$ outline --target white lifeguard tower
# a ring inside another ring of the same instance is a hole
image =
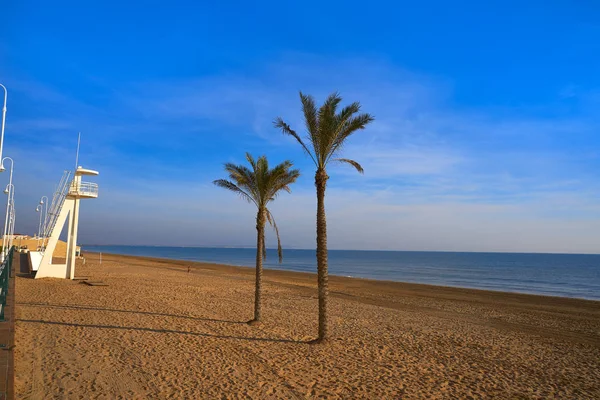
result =
[[[80,204],[81,199],[98,198],[98,184],[89,182],[82,182],[81,178],[85,175],[99,175],[97,171],[82,168],[80,165],[75,171],[72,181],[71,178],[71,171],[65,171],[56,191],[46,220],[44,237],[40,251],[30,253],[32,271],[37,271],[35,279],[48,277],[57,278],[74,279]],[[53,253],[68,217],[67,250],[65,263],[53,264]]]

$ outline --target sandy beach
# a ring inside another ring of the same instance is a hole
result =
[[[253,327],[245,323],[253,316],[254,269],[134,257],[104,255],[100,266],[96,254],[87,253],[85,266],[79,263],[76,275],[102,281],[109,285],[92,287],[70,280],[16,278],[16,307],[15,390],[18,399],[142,399],[153,398],[212,399],[227,398],[276,399],[523,398],[600,399],[600,302],[334,277],[330,277],[332,340],[324,345],[306,344],[317,335],[316,279],[314,275],[279,271],[265,271],[263,323]]]

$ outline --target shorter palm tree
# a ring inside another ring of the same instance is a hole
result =
[[[267,221],[274,228],[277,237],[279,262],[282,263],[282,249],[278,229],[273,216],[266,206],[276,198],[280,191],[284,190],[290,193],[289,185],[295,182],[300,174],[298,169],[290,169],[294,165],[289,161],[285,161],[270,170],[266,156],[262,156],[255,160],[250,153],[246,153],[246,158],[252,169],[245,166],[228,163],[224,164],[225,171],[229,174],[229,180],[219,179],[212,182],[216,185],[236,193],[249,202],[257,206],[256,226],[257,232],[256,273],[254,318],[250,323],[261,321],[261,304],[263,261],[266,257],[266,250],[264,229]]]

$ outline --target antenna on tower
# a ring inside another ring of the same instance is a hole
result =
[[[77,171],[78,165],[79,154],[80,146],[80,138],[81,134],[79,131],[78,136],[77,149],[76,154],[75,171]]]

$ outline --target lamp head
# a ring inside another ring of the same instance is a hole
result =
[[[41,199],[39,204],[42,205],[44,204],[44,200],[42,199]]]
[[[6,171],[5,170],[5,168],[2,162],[0,165],[0,172]]]
[[[36,208],[36,212],[40,212],[41,211],[41,207],[39,204]]]
[[[5,188],[4,193],[8,195],[9,193],[9,189],[7,188],[9,187]]]

